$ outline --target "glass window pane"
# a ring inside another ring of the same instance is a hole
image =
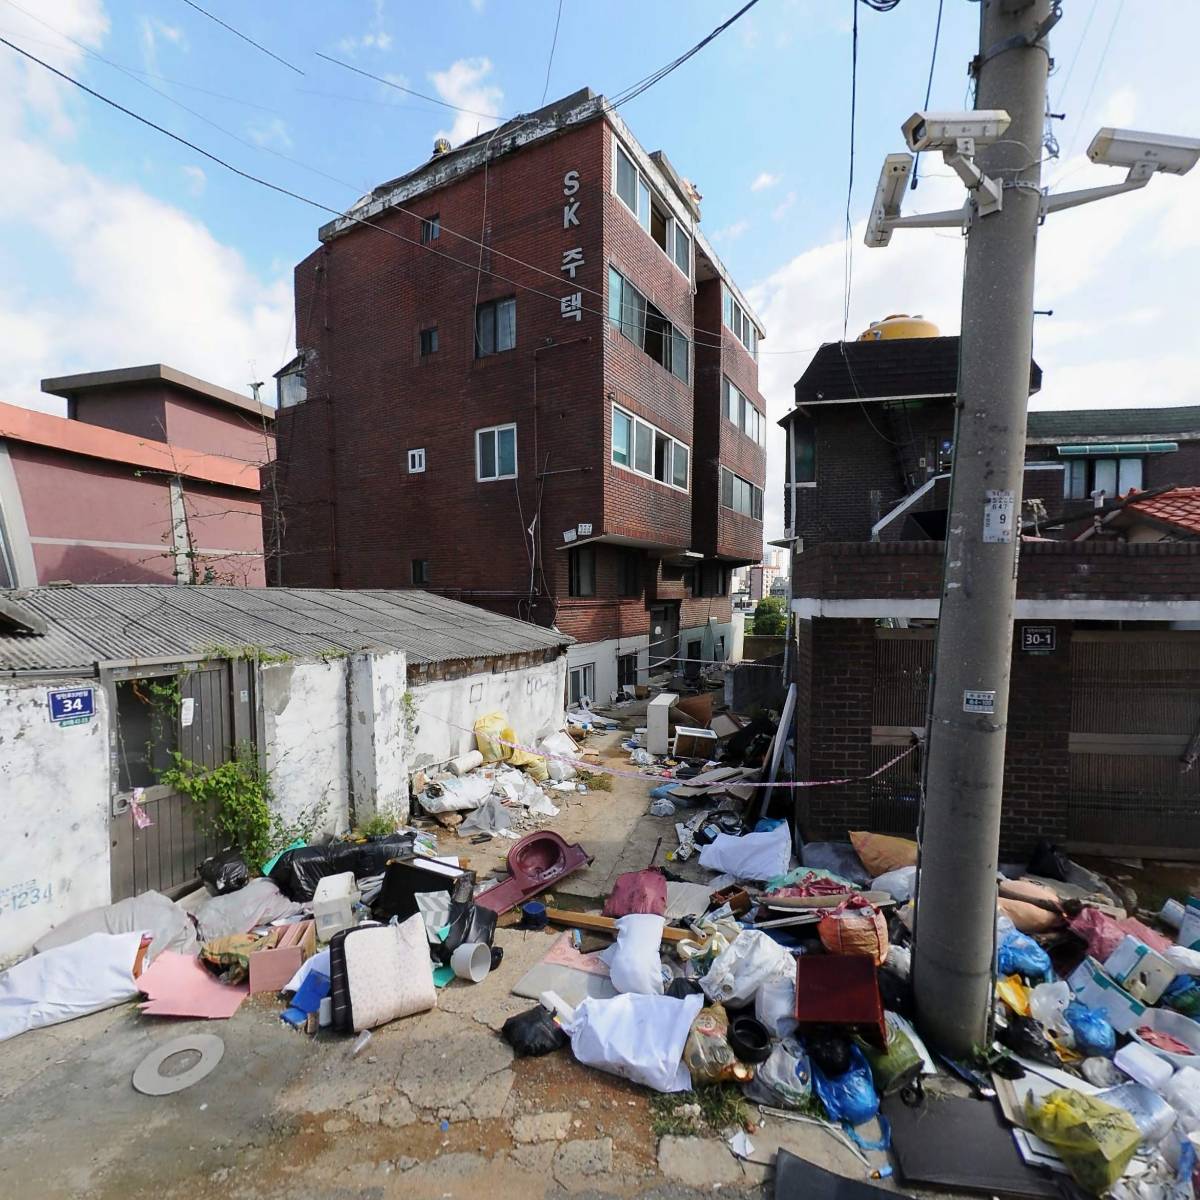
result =
[[[676,264],[682,272],[690,277],[690,252],[691,244],[690,237],[676,222],[675,226],[674,257]]]
[[[497,307],[496,350],[500,351],[514,349],[516,341],[516,304],[515,297],[498,302]]]
[[[640,348],[644,348],[647,312],[647,300],[642,294],[626,282],[623,286],[623,309],[622,332]]]
[[[648,475],[652,473],[654,450],[654,436],[652,428],[640,422],[635,422],[635,444],[634,465],[637,470]]]
[[[638,213],[639,221],[645,229],[649,232],[651,216],[650,189],[645,180],[639,174],[638,179]]]
[[[796,420],[793,424],[794,465],[794,483],[806,483],[815,482],[815,434],[811,424],[806,425]]]
[[[630,442],[632,423],[631,418],[626,414],[614,408],[612,424],[612,457],[613,461],[622,465],[629,465],[630,457]]]
[[[1119,489],[1122,496],[1132,489],[1142,490],[1142,460],[1138,458],[1124,458],[1119,461]]]
[[[618,145],[617,152],[617,194],[636,215],[637,209],[637,175],[636,170],[632,162],[622,149]]]
[[[660,433],[655,433],[654,477],[661,482],[668,482],[670,475],[671,439]]]
[[[733,477],[732,473],[722,467],[721,472],[721,501],[722,505],[729,508],[733,508]]]
[[[495,305],[487,304],[477,309],[476,318],[476,354],[478,358],[495,352]]]
[[[723,414],[726,419],[731,419],[732,405],[732,388],[727,378],[722,377],[722,408]]]
[[[723,321],[726,326],[732,328],[733,321],[732,312],[732,296],[724,286],[722,288],[723,314]]]
[[[673,374],[686,383],[689,378],[689,346],[688,339],[680,332],[672,329],[671,340],[671,369]]]
[[[743,432],[747,432],[748,426],[748,413],[750,408],[744,395],[739,395],[739,416],[738,423],[739,429]]]
[[[1117,477],[1117,459],[1096,459],[1093,465],[1093,490],[1103,490],[1107,498],[1116,495]]]
[[[611,265],[608,272],[608,284],[609,288],[608,301],[608,316],[613,323],[619,325],[621,320],[622,292],[623,281],[622,277]]]
[[[675,442],[673,450],[673,482],[677,487],[686,488],[688,481],[688,468],[689,450],[681,444]]]
[[[477,433],[478,461],[478,473],[480,479],[495,479],[496,468],[495,432],[490,430]]]
[[[515,475],[517,471],[516,462],[516,431],[514,427],[497,431],[498,455],[498,474],[502,476],[507,475]]]

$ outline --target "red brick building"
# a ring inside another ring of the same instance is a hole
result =
[[[295,269],[297,358],[280,372],[279,459],[275,483],[283,532],[275,579],[290,586],[422,587],[558,628],[579,640],[571,652],[571,695],[603,696],[671,656],[723,658],[731,643],[729,571],[761,558],[766,426],[756,367],[762,326],[700,231],[698,195],[661,153],[647,154],[607,102],[585,89],[451,150],[439,148],[425,165],[377,188],[348,214],[320,230],[321,246]]]
[[[62,581],[78,583],[224,583],[259,587],[265,583],[260,468],[274,453],[273,410],[243,396],[160,364],[42,380],[42,390],[67,400],[67,418],[0,403],[0,587],[23,587]]]
[[[1074,849],[1200,857],[1200,773],[1187,765],[1200,724],[1200,540],[1128,495],[1200,482],[1200,409],[1126,409],[1029,413],[1007,728],[1002,849],[1018,857],[1044,836]],[[807,837],[841,836],[856,827],[913,835],[920,817],[920,752],[867,779],[913,742],[913,730],[925,727],[940,600],[957,371],[957,339],[938,337],[824,346],[796,386],[797,408],[782,421],[788,436],[787,523],[793,545],[792,586],[797,694],[796,750],[799,778],[858,780],[802,792],[797,820]],[[1160,492],[1159,509],[1183,504],[1175,492]],[[1030,388],[1041,383],[1034,364]]]

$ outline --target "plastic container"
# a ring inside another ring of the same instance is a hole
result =
[[[475,983],[481,983],[491,970],[491,948],[482,942],[461,943],[451,954],[451,967],[457,977]]]
[[[1138,1082],[1128,1082],[1101,1092],[1097,1098],[1129,1112],[1138,1126],[1144,1145],[1151,1147],[1156,1146],[1170,1131],[1178,1118],[1173,1107],[1158,1093]]]
[[[1114,1056],[1114,1064],[1137,1082],[1157,1092],[1166,1084],[1174,1073],[1174,1067],[1139,1040],[1128,1044],[1120,1049]]]
[[[319,880],[314,891],[312,903],[313,915],[319,940],[327,942],[338,932],[352,927],[355,923],[353,908],[360,898],[353,871],[347,871],[336,875],[326,876]]]
[[[1179,930],[1182,924],[1185,913],[1184,905],[1176,899],[1168,898],[1164,903],[1159,915],[1162,920],[1172,928]]]
[[[1154,1008],[1147,1011],[1137,1028],[1148,1026],[1174,1037],[1195,1050],[1191,1055],[1175,1053],[1157,1048],[1144,1041],[1134,1028],[1132,1035],[1136,1042],[1176,1068],[1191,1067],[1200,1068],[1200,1024],[1183,1014],[1164,1008]]]

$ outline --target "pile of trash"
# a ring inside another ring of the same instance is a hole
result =
[[[535,829],[558,815],[565,797],[588,792],[588,785],[577,778],[576,763],[586,751],[564,730],[543,738],[534,752],[524,748],[502,712],[493,712],[478,719],[474,726],[476,748],[451,760],[441,772],[416,771],[411,784],[419,807],[441,826],[483,841],[495,836],[518,840],[521,830]]]

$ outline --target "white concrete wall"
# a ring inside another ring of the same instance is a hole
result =
[[[97,679],[64,679],[54,681],[53,688],[94,687],[96,714],[88,724],[63,727],[49,721],[48,684],[0,683],[0,790],[6,827],[0,842],[0,963],[25,953],[33,942],[74,913],[111,902],[109,819],[110,789],[107,706]]]
[[[350,713],[349,731],[351,784],[355,822],[360,823],[380,812],[407,821],[409,807],[409,774],[407,765],[406,710],[404,699],[407,688],[407,661],[404,652],[354,655],[349,661],[350,679],[349,697]]]
[[[634,653],[638,655],[638,682],[645,683],[648,677],[650,658],[650,638],[648,634],[573,645],[567,649],[568,669],[588,664],[594,665],[595,690],[592,698],[598,704],[607,704],[610,696],[618,688],[618,657]]]
[[[432,766],[476,747],[472,726],[477,718],[493,711],[502,711],[520,740],[531,745],[563,725],[566,670],[566,657],[560,657],[552,662],[509,672],[478,674],[453,680],[432,682],[416,686],[411,691],[415,711],[415,725],[408,761],[409,770]]]
[[[263,728],[261,732],[267,770],[271,777],[277,808],[287,821],[294,821],[316,804],[324,806],[322,832],[344,832],[349,826],[349,762],[347,681],[348,659],[334,659],[327,662],[289,662],[264,665],[262,671]]]
[[[732,621],[728,623],[713,623],[711,629],[714,648],[719,638],[724,638],[724,657],[719,660],[724,661],[731,657],[735,641],[735,627]],[[689,658],[689,642],[699,642],[703,646],[707,625],[681,630],[679,636],[680,658]],[[744,628],[744,618],[742,623]]]

